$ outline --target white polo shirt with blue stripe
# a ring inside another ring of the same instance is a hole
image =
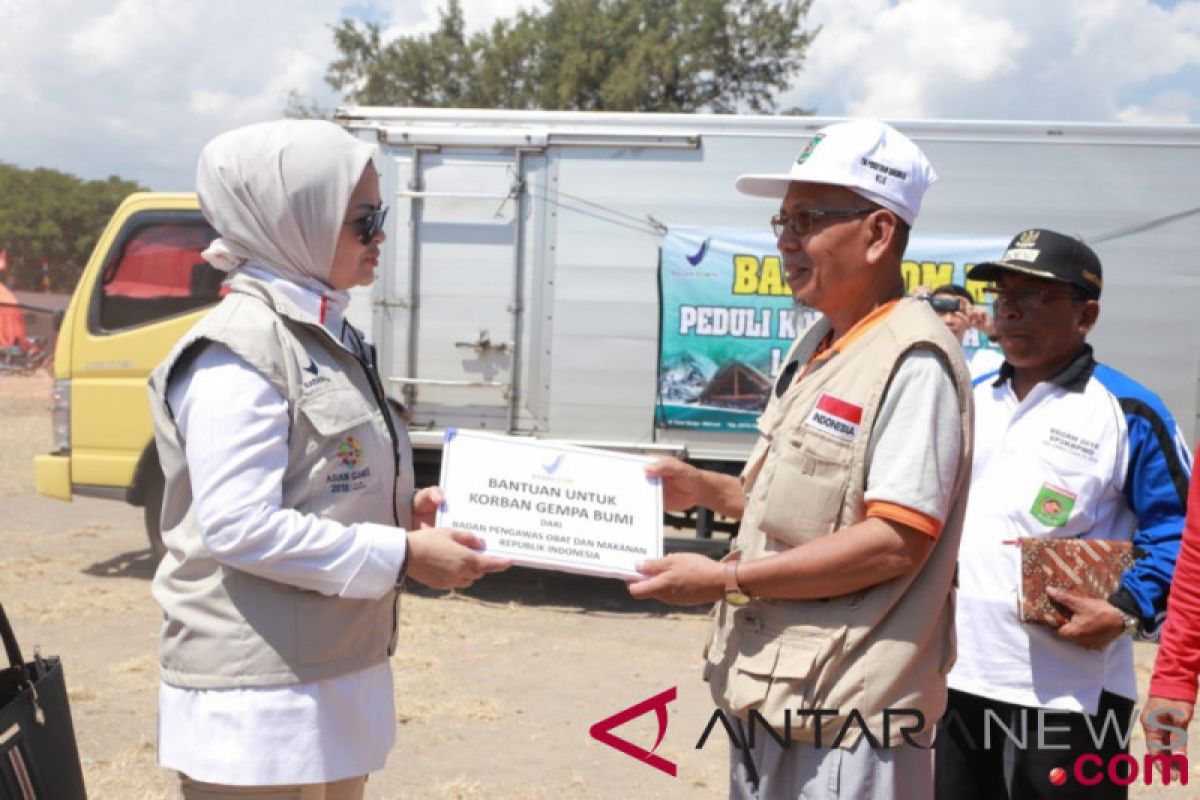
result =
[[[1020,622],[1018,612],[1020,581],[1019,548],[1007,543],[1020,537],[1043,536],[1130,540],[1145,553],[1122,579],[1121,587],[1108,600],[1140,619],[1145,631],[1155,632],[1162,617],[1182,531],[1191,466],[1190,453],[1171,414],[1155,394],[1118,371],[1096,362],[1089,346],[1056,378],[1038,384],[1020,401],[1011,388],[1009,365],[975,380],[976,423],[973,468],[959,561],[957,662],[949,676],[950,688],[995,700],[1025,706],[1095,714],[1102,689],[1135,700],[1137,692],[1131,640],[1123,635],[1102,651],[1090,651],[1061,639],[1047,626]]]

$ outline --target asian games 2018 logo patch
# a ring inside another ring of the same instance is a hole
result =
[[[339,462],[345,467],[349,469],[353,469],[361,463],[362,455],[362,446],[354,436],[347,436],[338,446],[335,458]]]

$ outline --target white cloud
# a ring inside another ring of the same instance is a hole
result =
[[[1169,10],[1145,0],[1101,0],[1073,6],[1073,18],[1078,31],[1071,55],[1073,59],[1095,67],[1104,75],[1126,85],[1135,84],[1141,80],[1167,74],[1190,64],[1200,63],[1200,3],[1181,4]]]
[[[261,0],[253,4],[234,0],[117,0],[108,4],[89,0],[0,0],[0,123],[0,159],[26,167],[45,166],[92,178],[118,174],[158,189],[189,188],[196,157],[204,142],[224,129],[281,116],[292,89],[331,108],[339,97],[323,83],[326,67],[336,57],[330,29],[349,13],[390,21],[393,34],[412,34],[433,29],[441,0],[357,0]],[[529,0],[463,0],[464,13],[470,29],[486,26],[498,15],[535,4]]]
[[[827,3],[814,9],[813,19],[824,27],[816,40],[797,86],[799,92],[814,91],[821,97],[818,112],[891,117],[927,117],[946,86],[965,88],[1010,74],[1016,69],[1018,53],[1028,45],[1028,38],[1007,20],[968,9],[963,4],[938,0],[914,0],[896,5],[882,0],[854,0],[850,2]],[[838,109],[826,109],[836,93],[842,99]]]
[[[390,36],[432,31],[444,0],[213,0],[0,0],[0,159],[27,167],[46,166],[91,178],[119,174],[160,190],[190,187],[195,158],[204,142],[223,129],[280,116],[293,89],[329,107],[339,99],[323,82],[324,71],[335,56],[330,29],[348,14],[383,21]],[[784,99],[784,105],[812,105],[825,114],[867,114],[892,117],[1045,118],[1139,122],[1200,121],[1200,0],[1185,0],[1168,8],[1137,0],[815,0],[811,21],[824,24],[795,90]],[[479,30],[521,8],[544,7],[548,0],[462,0],[468,30]]]
[[[794,91],[785,96],[784,105],[814,106],[818,113],[891,117],[1054,119],[1118,121],[1134,107],[1146,106],[1155,90],[1146,85],[1200,63],[1200,1],[1188,0],[1168,9],[1146,0],[882,0],[817,0],[809,22],[823,25]],[[1196,106],[1166,100],[1170,118],[1196,122]]]
[[[391,24],[384,29],[385,36],[408,35],[428,33],[436,28],[439,20],[439,10],[445,6],[445,0],[408,0],[390,3]],[[489,27],[497,18],[514,16],[520,9],[545,8],[546,0],[460,0],[466,29],[470,33]]]
[[[1116,115],[1120,122],[1139,124],[1184,124],[1195,120],[1200,114],[1200,102],[1195,94],[1177,90],[1160,93],[1151,97],[1145,105],[1133,104],[1121,108]]]
[[[8,22],[16,14],[21,11],[24,6],[28,5],[28,0],[0,0],[0,21]]]
[[[0,62],[0,105],[12,123],[0,132],[0,158],[25,166],[46,166],[93,178],[118,174],[160,189],[188,188],[199,147],[220,130],[281,115],[290,89],[322,92],[321,77],[334,52],[327,25],[337,22],[339,5],[317,0],[265,0],[252,6],[221,0],[206,3],[157,0],[122,0],[110,5],[78,0],[55,0],[27,5],[5,20],[4,55]]]
[[[225,113],[236,104],[236,99],[231,93],[202,89],[196,89],[191,92],[187,109],[195,115],[211,117]]]

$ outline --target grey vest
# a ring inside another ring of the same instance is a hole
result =
[[[168,550],[155,575],[152,591],[165,612],[160,652],[163,681],[186,688],[280,685],[320,680],[351,673],[385,661],[396,646],[399,591],[371,600],[344,599],[265,579],[220,564],[207,549],[197,526],[184,447],[166,397],[170,374],[202,349],[202,342],[220,342],[261,373],[287,399],[290,418],[287,465],[283,480],[282,506],[342,523],[373,522],[409,528],[413,483],[411,451],[403,424],[386,408],[380,408],[364,365],[328,333],[321,324],[264,281],[241,273],[230,279],[230,293],[187,334],[150,376],[149,390],[158,456],[166,478],[161,530]]]

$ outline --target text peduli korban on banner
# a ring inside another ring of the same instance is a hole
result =
[[[817,317],[814,311],[796,308],[785,281],[775,239],[768,231],[734,228],[707,228],[674,226],[662,237],[660,259],[661,333],[660,337],[657,426],[718,431],[753,431],[774,379],[796,335]],[[932,289],[951,282],[964,285],[981,304],[983,283],[965,281],[965,271],[976,263],[1001,256],[1008,238],[912,235],[902,268],[907,293],[921,285]],[[984,336],[970,330],[964,343],[967,349],[990,346]]]

